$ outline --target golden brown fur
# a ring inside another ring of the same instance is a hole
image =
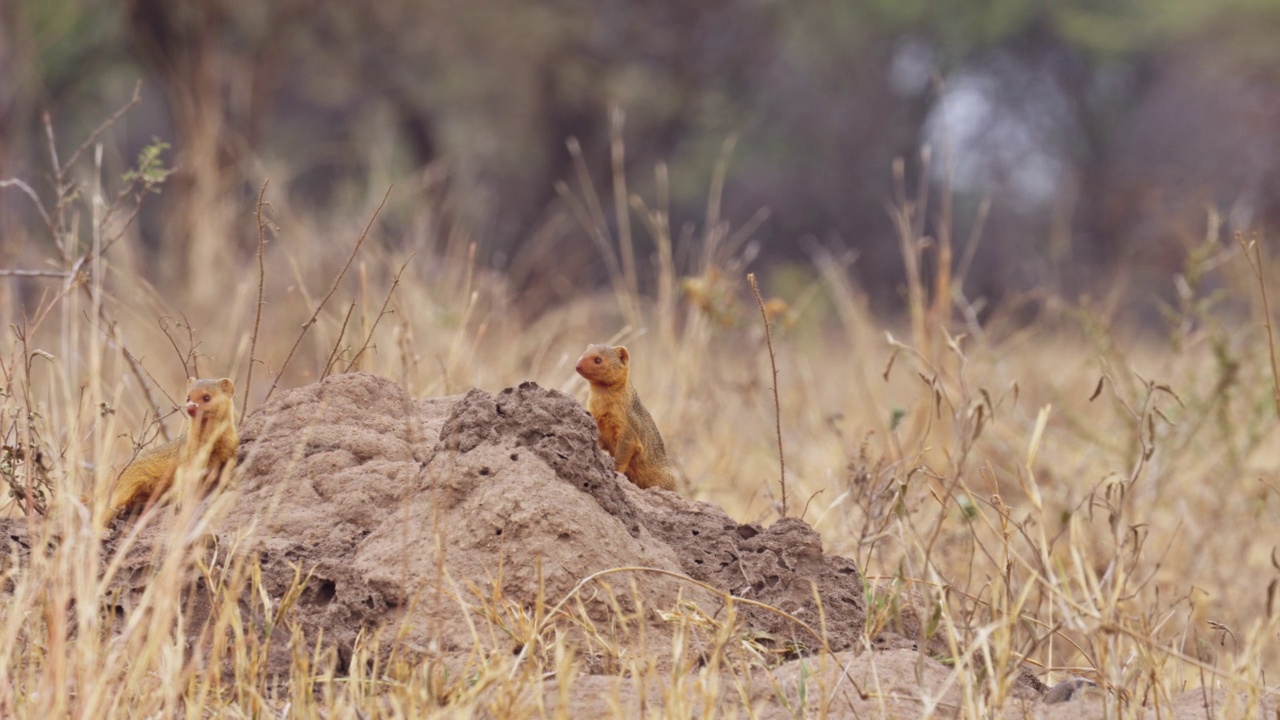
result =
[[[629,379],[629,354],[626,348],[599,344],[590,345],[578,361],[575,370],[591,384],[587,408],[599,427],[601,446],[615,458],[615,468],[640,488],[658,487],[669,490],[675,490],[675,478],[666,455],[664,444],[656,424],[640,400]]]
[[[184,477],[199,478],[200,482],[211,487],[234,468],[238,439],[234,421],[234,385],[230,379],[200,379],[190,378],[188,382],[185,410],[190,418],[187,432],[176,439],[143,453],[125,468],[112,491],[109,507],[111,517],[128,508],[154,501],[170,488],[180,471]]]

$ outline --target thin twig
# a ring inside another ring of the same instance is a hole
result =
[[[11,178],[4,180],[0,180],[0,189],[8,187],[15,187],[30,197],[37,210],[45,222],[47,227],[52,227],[52,221],[50,217],[33,188],[25,182],[17,178]]]
[[[356,305],[354,299],[351,303],[342,323],[339,334],[336,339],[334,346],[329,357],[326,362],[319,379],[323,380],[328,377],[333,366],[342,347],[342,341],[352,313]]]
[[[56,166],[56,152],[53,154],[55,165],[58,169],[60,177],[66,173],[75,163],[81,154],[87,149],[104,133],[124,115],[141,101],[141,80],[135,83],[134,91],[130,100],[100,124],[81,144],[70,156],[64,166]],[[51,150],[52,148],[52,133],[50,135]],[[48,127],[51,133],[51,126]]]
[[[61,190],[61,182],[69,166],[62,165],[58,155],[51,115],[47,110],[42,114],[42,121],[45,131],[46,139],[51,160],[51,165],[58,181],[59,199],[62,199]]]
[[[324,306],[336,291],[366,238],[370,229],[383,208],[391,192],[392,186],[386,192],[382,200],[359,237],[345,265],[334,281],[328,293],[317,306],[310,319],[303,325],[300,333],[277,373],[273,381],[272,385],[263,401],[265,403],[273,394],[288,365],[309,328],[314,325]]]
[[[258,294],[253,331],[251,335],[251,344],[247,376],[243,392],[243,400],[241,404],[241,415],[239,421],[243,423],[248,405],[248,398],[252,385],[253,372],[256,356],[256,346],[264,304],[265,268],[264,260],[265,248],[265,230],[267,226],[263,219],[264,197],[270,179],[265,179],[260,189],[256,211],[256,216],[258,235],[258,243],[257,256],[259,271]]]
[[[1236,231],[1236,240],[1244,250],[1244,254],[1259,284],[1264,313],[1264,325],[1267,335],[1271,369],[1273,380],[1273,399],[1277,409],[1277,413],[1280,414],[1280,367],[1277,362],[1277,356],[1266,284],[1263,272],[1263,261],[1261,251],[1261,246],[1256,236],[1246,245],[1242,232]],[[1255,254],[1252,258],[1249,252],[1251,248]]]
[[[198,362],[199,358],[198,345],[194,339],[194,332],[191,323],[184,313],[180,313],[183,320],[183,325],[187,331],[189,352],[188,356],[191,360],[191,372],[189,377],[200,377]]]
[[[401,277],[407,266],[414,256],[411,254],[405,261],[394,277],[392,286],[389,290],[379,313],[375,319],[361,348],[355,354],[351,361],[343,372],[351,372],[353,368],[370,345],[374,333],[380,321],[389,311],[387,310],[390,300],[400,281]]]
[[[159,387],[172,406],[177,406],[174,400],[142,365],[141,360],[131,352],[116,332],[117,322],[109,313],[105,303],[99,303],[98,315],[101,325],[91,322],[104,336],[118,347],[144,394],[151,409],[157,418],[161,418],[161,410],[152,386]],[[166,442],[171,439],[168,431],[163,424],[159,424],[161,435]],[[87,283],[82,286],[83,292],[92,299],[92,290]]]
[[[161,408],[155,396],[152,385],[147,382],[148,378],[154,381],[142,366],[140,361],[112,332],[108,337],[115,341],[131,371],[134,375],[144,393],[151,410],[156,417],[161,437],[165,443],[172,439],[166,426],[158,421],[164,418],[161,413]],[[176,402],[170,397],[170,406],[176,406]],[[161,388],[162,392],[168,397],[168,393]]]
[[[900,157],[894,160],[892,167],[894,182],[894,203],[885,205],[894,224],[904,265],[907,282],[907,293],[913,337],[917,346],[925,356],[933,357],[929,350],[929,340],[925,331],[925,293],[920,265],[920,253],[919,234],[915,231],[917,214],[923,215],[923,210],[907,198],[905,161]],[[927,163],[921,169],[921,178],[929,175]],[[924,195],[923,186],[919,194]]]
[[[47,270],[6,269],[5,269],[0,269],[0,277],[36,277],[65,278],[69,277],[73,274],[67,271]]]
[[[140,189],[134,196],[134,204],[129,215],[120,226],[118,232],[103,243],[99,255],[103,255],[120,240],[124,237],[126,232],[137,218],[140,212],[145,194],[145,189]],[[112,216],[115,210],[127,197],[123,195],[108,208],[103,220],[103,228]]]
[[[59,259],[65,264],[71,263],[71,250],[66,244],[71,239],[64,235],[66,231],[64,220],[66,208],[70,201],[74,184],[65,183],[65,170],[59,161],[52,122],[51,115],[46,111],[42,118],[48,145],[54,177],[53,178],[55,203],[49,220],[48,231],[59,253]]]
[[[170,327],[167,323],[167,317],[163,316],[157,321],[160,328],[170,342],[172,347],[184,369],[184,375],[188,377],[199,377],[198,368],[198,362],[194,362],[196,346],[194,342],[193,334],[189,323],[183,314],[183,322],[177,326],[181,327],[185,325],[188,331],[188,340],[189,350],[184,354],[180,349],[177,342],[170,332]]]
[[[16,468],[14,472],[15,483],[13,485],[15,499],[19,501],[19,506],[25,516],[30,517],[33,511],[35,482],[32,469],[36,455],[35,440],[34,415],[28,411],[25,423],[18,424],[16,439],[20,444],[22,455],[29,460],[26,466],[26,477],[20,487],[16,484]],[[31,397],[31,371],[35,355],[31,351],[29,342],[32,332],[30,327],[31,323],[24,306],[21,324],[13,323],[10,328],[22,346],[23,379],[20,386],[25,406],[30,409],[33,405]]]
[[[624,115],[619,107],[615,106],[610,110],[610,140],[615,212],[621,261],[626,288],[633,298],[638,292],[638,288],[635,253],[632,238],[628,208],[625,169],[625,144],[622,137],[624,121]]]
[[[778,386],[778,374],[775,356],[771,340],[771,325],[754,273],[748,273],[747,279],[759,307],[764,325],[767,347],[771,365],[773,383],[772,387],[775,404],[775,423],[780,466],[780,480],[782,511],[782,517],[787,517],[787,490],[785,478],[785,465],[780,420],[780,404]]]

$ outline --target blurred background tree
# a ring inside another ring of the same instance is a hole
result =
[[[264,177],[293,205],[335,220],[367,212],[366,198],[395,180],[402,188],[384,222],[393,224],[417,205],[440,203],[439,224],[465,228],[485,263],[512,274],[540,303],[581,288],[555,276],[579,278],[600,262],[587,237],[572,221],[554,185],[575,175],[566,140],[577,137],[595,182],[606,188],[610,177],[609,108],[625,112],[626,153],[634,190],[653,193],[653,166],[670,167],[673,226],[700,221],[713,169],[726,137],[738,138],[727,177],[725,214],[740,223],[767,206],[769,219],[753,234],[765,262],[804,260],[816,246],[858,252],[851,271],[882,310],[900,307],[901,262],[887,207],[894,199],[893,160],[904,157],[908,186],[920,176],[954,193],[957,243],[989,200],[990,209],[963,292],[992,300],[1043,290],[1073,296],[1122,279],[1135,297],[1172,291],[1168,279],[1192,244],[1204,240],[1209,207],[1221,211],[1222,231],[1272,228],[1280,218],[1280,6],[1276,0],[1058,0],[959,0],[947,4],[921,0],[556,0],[383,0],[369,4],[324,0],[6,0],[0,4],[0,177],[40,178],[48,164],[43,112],[52,114],[61,139],[73,145],[143,83],[143,104],[122,124],[114,166],[122,167],[155,137],[172,142],[177,175],[140,221],[146,271],[156,284],[182,283],[199,297],[217,297],[216,262],[251,251],[255,226],[246,220]],[[32,228],[32,211],[16,193],[0,193],[1,264]],[[406,228],[395,241],[410,245],[434,241]],[[921,146],[933,149],[926,169]]]

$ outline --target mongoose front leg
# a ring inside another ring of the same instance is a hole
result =
[[[615,465],[616,471],[625,475],[630,471],[633,460],[641,456],[644,447],[633,437],[626,433],[619,441],[614,453]]]

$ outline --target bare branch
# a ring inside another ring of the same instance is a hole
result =
[[[783,518],[787,516],[787,490],[785,478],[785,461],[782,444],[780,405],[778,386],[778,374],[775,356],[771,340],[771,325],[754,273],[749,273],[747,279],[759,307],[764,325],[766,342],[772,370],[772,387],[775,404],[775,422],[780,465],[780,478],[782,513]]]
[[[36,277],[65,278],[69,277],[73,274],[67,271],[47,270],[7,269],[0,269],[0,277]]]
[[[1237,231],[1236,239],[1243,249],[1245,257],[1259,285],[1264,315],[1264,327],[1267,333],[1269,354],[1273,383],[1273,398],[1278,414],[1280,414],[1280,364],[1278,364],[1266,283],[1264,273],[1264,263],[1260,244],[1256,235],[1246,244],[1243,233]],[[1252,249],[1254,255],[1249,255]]]
[[[412,254],[405,261],[394,277],[392,286],[389,290],[379,313],[372,325],[366,338],[361,348],[354,356],[346,368],[344,372],[350,372],[370,345],[371,340],[380,320],[389,312],[387,309],[391,298],[399,284],[402,275],[413,256]]]
[[[393,186],[388,188],[382,200],[359,237],[344,267],[336,277],[329,291],[317,306],[310,319],[303,325],[300,333],[277,373],[265,398],[264,402],[270,399],[288,365],[309,328],[314,325],[321,311],[335,292],[348,271],[355,257],[366,238],[370,229],[385,205]]]
[[[266,191],[270,180],[266,179],[261,186],[256,207],[256,216],[258,235],[258,243],[257,256],[259,273],[258,294],[253,331],[251,337],[251,344],[247,377],[243,392],[245,397],[241,405],[241,411],[240,422],[243,422],[248,406],[248,395],[252,385],[253,372],[256,356],[256,346],[258,338],[263,307],[264,307],[265,268],[264,259],[266,238],[265,230],[269,223],[275,227],[269,220],[264,222],[263,215],[264,207],[270,207],[264,201]]]
[[[31,198],[37,210],[48,227],[52,227],[52,222],[48,213],[41,202],[36,192],[25,181],[15,178],[4,180],[0,180],[0,188],[15,187]]]
[[[352,313],[356,305],[354,299],[351,303],[342,323],[339,334],[319,379],[324,380],[329,374],[342,348],[342,341]]]
[[[50,142],[54,160],[60,176],[64,175],[75,163],[81,154],[89,148],[94,142],[123,116],[140,102],[141,80],[135,83],[134,91],[130,100],[100,124],[81,144],[70,156],[65,165],[57,166],[56,150],[52,150],[52,136],[50,127]]]

